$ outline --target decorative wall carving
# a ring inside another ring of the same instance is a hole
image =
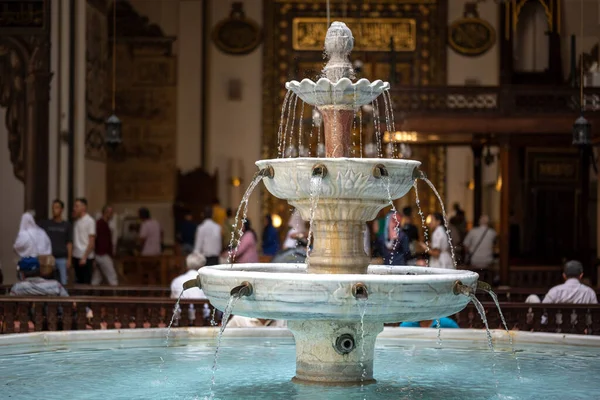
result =
[[[349,24],[353,31],[356,43],[355,50],[351,56],[353,60],[359,59],[364,63],[359,77],[389,80],[395,85],[421,86],[446,84],[447,1],[433,0],[379,0],[375,2],[356,2],[331,0],[331,20],[340,20]],[[263,138],[262,159],[277,157],[277,135],[281,108],[286,91],[283,84],[290,79],[314,78],[319,75],[323,66],[322,45],[326,30],[326,0],[315,0],[311,2],[292,0],[264,0],[264,22],[263,125]],[[277,212],[285,215],[290,207],[264,192],[263,212]],[[438,166],[445,162],[445,150],[431,147],[423,158],[414,157],[432,164],[432,169],[439,170]],[[444,173],[427,172],[429,177],[440,190],[440,194],[444,197]],[[403,115],[396,112],[396,126],[400,128]],[[390,51],[390,40],[394,36],[394,55]],[[431,207],[435,207],[435,203],[431,201]],[[392,74],[391,65],[395,66]]]
[[[95,0],[88,0],[86,4],[86,120],[85,128],[86,132],[86,158],[104,160],[106,155],[104,148],[104,133],[105,129],[104,122],[109,115],[110,107],[110,86],[108,78],[108,62],[109,58],[107,12],[105,1]]]
[[[171,202],[175,199],[176,169],[176,104],[177,76],[176,59],[171,49],[174,38],[165,37],[158,27],[149,24],[148,19],[137,14],[127,2],[117,2],[117,73],[116,112],[122,121],[123,143],[109,159],[107,165],[107,196],[109,201],[114,203],[131,202]],[[111,16],[108,25],[112,26]]]

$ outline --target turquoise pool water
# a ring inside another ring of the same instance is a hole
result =
[[[247,339],[224,336],[216,376],[215,399],[331,399],[335,400],[362,399],[422,399],[426,400],[515,399],[575,400],[600,398],[600,349],[590,347],[534,345],[517,346],[521,371],[520,378],[514,356],[506,346],[492,355],[485,342],[471,342],[444,340],[441,348],[426,340],[380,339],[377,344],[374,371],[378,383],[363,387],[325,387],[298,385],[289,382],[295,371],[295,346],[292,338],[261,338]],[[215,338],[207,339],[178,339],[165,348],[164,339],[106,341],[68,344],[0,346],[0,398],[13,400],[50,399],[203,399],[210,395],[211,370],[215,348]]]

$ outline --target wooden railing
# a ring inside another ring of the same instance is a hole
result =
[[[149,286],[103,286],[81,285],[66,285],[66,289],[70,296],[99,296],[103,297],[107,296],[126,297],[169,297],[171,292],[169,287]],[[0,285],[0,296],[10,294],[11,285]]]
[[[440,114],[461,114],[499,116],[512,116],[538,114],[571,114],[579,112],[579,88],[548,86],[502,85],[504,86],[427,86],[411,87],[393,86],[391,92],[395,111],[412,115],[433,113]],[[585,88],[584,103],[587,112],[600,112],[600,88]]]
[[[0,333],[13,333],[43,331],[82,330],[161,328],[167,327],[173,315],[175,301],[167,298],[74,297],[70,298],[19,297],[2,296],[0,300]],[[600,335],[600,305],[540,304],[510,303],[502,302],[501,307],[509,329],[513,330]],[[204,313],[204,305],[209,302],[201,300],[182,300],[180,313],[176,315],[174,326],[208,326],[211,318]],[[475,308],[471,304],[467,308],[454,316],[462,328],[483,328],[484,324]],[[484,301],[483,305],[490,328],[502,328],[500,316],[494,303]],[[212,314],[213,308],[208,304],[208,314]],[[218,322],[220,313],[216,316]]]
[[[0,300],[0,333],[13,333],[43,331],[79,330],[94,329],[122,329],[155,328],[167,327],[173,315],[175,300],[167,298],[75,297],[24,297],[2,296]],[[205,326],[209,324],[209,319],[204,314],[206,303],[212,315],[213,307],[205,300],[181,300],[180,305],[181,312],[176,315],[173,326]]]
[[[600,335],[600,305],[556,304],[501,303],[501,308],[509,329],[513,330],[594,335]],[[467,308],[454,316],[461,328],[484,328],[483,322],[474,306],[470,304]],[[493,302],[484,302],[484,307],[488,324],[491,329],[504,329],[498,310]]]

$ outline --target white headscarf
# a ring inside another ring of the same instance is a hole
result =
[[[14,245],[14,249],[20,257],[36,257],[42,255],[52,255],[52,248],[50,240],[45,231],[36,224],[32,215],[28,212],[23,214],[21,219],[19,231]]]

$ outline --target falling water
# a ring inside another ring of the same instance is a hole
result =
[[[451,236],[451,232],[449,228],[448,220],[443,202],[439,193],[433,184],[430,180],[423,176],[420,179],[424,180],[429,186],[432,190],[436,196],[440,204],[444,221],[444,225],[446,229],[446,234],[448,241],[451,253],[453,263],[455,270],[457,267],[457,263]]]
[[[363,111],[361,106],[359,113],[359,142],[360,158],[364,157],[363,156],[363,137],[362,139],[363,133]]]
[[[391,124],[392,128],[392,132],[395,132],[395,123],[393,109],[393,104],[391,96],[388,89],[387,91],[384,91],[384,98],[387,94],[388,99],[388,103],[390,108]]]
[[[285,96],[283,102],[280,119],[280,123],[278,133],[278,157],[281,157],[283,153],[283,147],[284,143],[282,143],[283,135],[283,124],[285,113],[286,106],[292,92],[288,91]]]
[[[290,126],[289,135],[289,146],[285,147],[290,149],[288,157],[293,157],[293,139],[294,129],[296,118],[296,113],[298,96],[295,96],[293,100],[292,121]],[[285,153],[284,156],[285,158]]]
[[[376,130],[376,139],[378,151],[378,157],[381,158],[383,157],[383,148],[382,137],[381,126],[379,101],[377,97],[373,102],[375,106],[374,111],[374,118]]]
[[[182,297],[184,292],[182,291],[179,296],[173,309],[173,314],[169,324],[167,328],[165,342],[165,346],[168,347],[169,343],[169,339],[172,326],[175,320],[178,315],[181,315],[180,301]]]
[[[400,229],[400,224],[397,217],[398,214],[396,209],[392,198],[390,184],[391,186],[391,180],[389,176],[382,176],[382,179],[385,180],[385,184],[387,192],[388,198],[389,203],[392,209],[393,216],[396,223],[395,228],[396,239],[391,250],[391,256],[390,254],[389,264],[392,265],[393,261],[393,256],[396,251],[396,248],[399,241]]]
[[[360,341],[361,345],[360,366],[362,370],[361,377],[361,391],[365,390],[364,389],[364,382],[367,373],[366,368],[364,364],[364,360],[366,355],[364,344],[365,333],[364,326],[364,318],[366,314],[368,299],[362,299],[358,302],[360,313]]]
[[[302,157],[301,151],[302,147],[302,136],[303,122],[303,117],[305,105],[304,101],[302,101],[301,104],[301,111],[299,121],[298,145],[299,156]]]
[[[393,131],[391,126],[390,111],[390,106],[388,102],[384,91],[383,100],[384,104],[384,108],[386,123],[386,127],[387,133],[388,131],[390,135],[393,135]],[[395,146],[392,145],[392,151],[391,158],[396,158],[395,155]],[[392,138],[390,138],[390,143],[393,143]]]
[[[425,217],[421,207],[420,202],[418,191],[418,180],[414,180],[413,187],[415,192],[416,202],[417,207],[419,216],[420,216],[423,230],[424,237],[424,241],[426,248],[426,252],[428,255],[430,251],[428,230]],[[429,260],[427,259],[426,263],[429,264]]]
[[[309,231],[307,237],[306,258],[306,262],[307,266],[310,265],[310,260],[311,248],[313,236],[313,226],[314,214],[318,205],[319,198],[322,184],[322,176],[315,176],[311,177],[310,186],[310,204]]]
[[[482,305],[476,297],[472,292],[469,296],[472,303],[473,303],[477,310],[485,326],[486,330],[486,334],[489,348],[494,352],[493,340],[492,339],[491,332],[490,332],[487,320],[485,313],[485,311]]]
[[[442,345],[441,332],[441,324],[440,319],[436,319],[435,321],[437,325],[437,345],[440,346]]]
[[[355,139],[356,135],[356,125],[357,111],[358,111],[356,106],[357,100],[357,91],[356,86],[354,86],[353,101],[353,115],[352,136],[352,156],[355,157],[356,155],[356,141]]]
[[[217,341],[214,359],[213,361],[211,382],[210,389],[210,394],[208,398],[210,400],[214,400],[214,393],[215,379],[217,367],[219,351],[221,342],[222,336],[227,324],[227,322],[231,314],[236,303],[240,298],[240,296],[232,295],[229,299],[227,304],[223,313],[222,325],[221,326],[217,337]]]
[[[287,143],[287,134],[289,126],[291,112],[292,106],[293,105],[295,106],[294,99],[295,101],[298,97],[294,94],[292,94],[290,98],[289,100],[288,98],[288,109],[286,121],[285,126],[283,132],[282,146],[282,150],[280,153],[280,157],[284,158],[285,156],[286,147]]]
[[[496,294],[491,290],[482,289],[486,292],[491,296],[497,308],[503,325],[507,333],[511,350],[516,362],[518,371],[519,379],[521,379],[521,371],[520,362],[516,353],[513,340],[503,314]]]
[[[246,220],[248,211],[248,204],[250,196],[263,177],[259,174],[256,174],[243,196],[242,200],[237,210],[234,223],[230,241],[229,245],[228,260],[229,265],[235,261],[235,256],[237,253],[238,248],[240,239],[243,233],[243,222]],[[240,225],[239,216],[242,211],[243,217]],[[238,234],[237,241],[236,240],[236,233]],[[235,245],[235,249],[233,249],[234,243]],[[239,223],[239,229],[237,228]]]

